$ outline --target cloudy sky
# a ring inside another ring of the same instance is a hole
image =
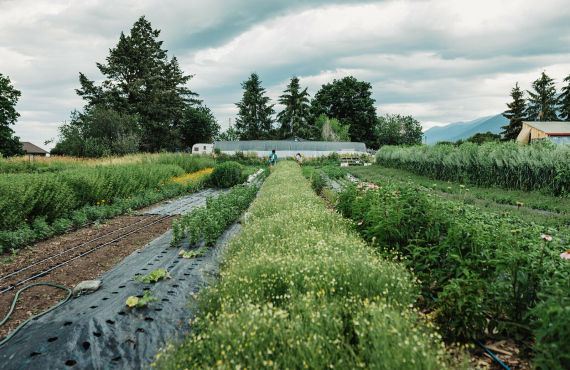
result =
[[[273,102],[281,93],[291,76],[297,76],[313,97],[322,84],[349,75],[371,83],[378,114],[392,113],[409,114],[422,122],[424,128],[459,121],[464,121],[503,112],[511,89],[517,81],[526,90],[543,70],[554,79],[560,89],[564,77],[570,75],[570,7],[567,0],[491,0],[311,1],[285,0],[0,0],[0,70],[22,94],[16,109],[22,114],[14,128],[21,139],[50,149],[54,144],[44,145],[45,140],[57,137],[59,124],[69,119],[70,111],[82,108],[84,102],[75,95],[79,71],[96,80],[102,78],[94,63],[104,62],[110,48],[116,45],[121,31],[127,32],[142,14],[161,32],[160,38],[171,56],[177,57],[184,72],[195,76],[188,84],[212,110],[224,129],[237,112],[235,105],[242,97],[241,83],[256,71]]]

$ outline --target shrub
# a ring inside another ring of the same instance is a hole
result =
[[[54,221],[52,225],[53,230],[56,235],[60,235],[65,233],[70,229],[72,225],[72,221],[69,219],[63,218],[59,218]]]
[[[221,188],[228,188],[240,183],[244,181],[242,173],[242,166],[238,163],[233,161],[229,161],[220,164],[215,167],[210,176],[210,180],[213,186]]]

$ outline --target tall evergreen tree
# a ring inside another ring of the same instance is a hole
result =
[[[175,57],[168,59],[167,51],[162,48],[163,41],[158,40],[161,30],[154,30],[149,22],[143,16],[136,21],[128,35],[121,33],[117,46],[110,51],[105,64],[97,63],[98,70],[106,77],[99,87],[81,72],[79,78],[81,87],[75,91],[87,102],[86,111],[95,106],[101,106],[112,109],[120,114],[138,115],[142,137],[141,149],[148,151],[155,151],[170,145],[177,135],[176,124],[184,118],[186,107],[198,105],[197,94],[185,86],[192,76],[183,74]]]
[[[261,85],[261,81],[256,73],[252,73],[249,79],[241,84],[244,90],[242,100],[235,105],[239,108],[238,115],[236,119],[236,129],[239,133],[241,140],[248,140],[267,139],[272,136],[272,115],[275,113],[272,105],[269,104],[270,99],[265,94],[265,90]]]
[[[502,115],[509,120],[509,124],[501,127],[504,130],[501,132],[503,141],[511,141],[516,139],[522,128],[522,122],[525,118],[525,107],[526,105],[523,93],[520,89],[517,82],[511,92],[512,102],[506,104],[509,109],[502,113]]]
[[[279,138],[287,138],[292,136],[296,136],[307,139],[310,138],[310,134],[309,119],[310,115],[309,96],[306,88],[301,91],[298,77],[293,77],[283,94],[279,98],[279,103],[285,106],[284,110],[278,113],[277,119],[281,124],[279,131]]]
[[[560,119],[566,121],[570,121],[570,74],[563,81],[567,84],[562,87],[562,92],[559,98],[560,110]]]
[[[312,101],[311,108],[311,112],[314,119],[324,114],[329,117],[338,119],[342,125],[349,125],[349,130],[351,141],[363,142],[369,147],[375,147],[375,140],[374,127],[376,124],[377,118],[371,91],[372,87],[370,83],[356,80],[353,76],[349,76],[339,80],[335,80],[331,83],[323,85],[317,93]]]
[[[527,91],[529,96],[528,101],[528,106],[525,113],[527,119],[537,121],[554,121],[558,119],[556,111],[557,111],[557,104],[556,91],[553,79],[546,75],[544,71],[543,71],[540,78],[534,81],[532,85],[534,91]]]
[[[17,119],[20,115],[16,110],[15,107],[21,95],[21,92],[13,87],[9,78],[0,73],[0,153],[4,156],[10,156],[24,154],[21,144],[18,137],[13,135],[15,133],[10,126],[16,123]]]

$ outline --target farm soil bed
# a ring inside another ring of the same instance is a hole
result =
[[[18,288],[0,295],[0,318],[4,318],[9,310],[17,290],[31,283],[46,282],[62,285],[73,289],[80,281],[93,279],[114,266],[131,253],[161,235],[171,227],[173,219],[180,216],[174,216],[150,226],[67,264]],[[42,259],[77,245],[131,224],[145,217],[124,215],[77,230],[71,233],[46,240],[35,244],[12,257],[9,253],[0,255],[0,260],[12,258],[12,262],[0,265],[0,276],[3,276]],[[0,329],[0,338],[4,338],[22,322],[54,305],[68,294],[62,290],[46,286],[36,286],[25,291],[20,295],[14,311],[9,319]],[[23,278],[18,275],[1,283],[2,287]],[[100,240],[105,241],[113,236]],[[153,220],[161,217],[154,216]]]

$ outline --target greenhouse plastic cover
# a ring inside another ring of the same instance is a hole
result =
[[[366,147],[364,143],[360,142],[343,142],[311,141],[277,140],[275,141],[267,140],[254,140],[250,141],[219,141],[214,143],[214,148],[218,148],[224,153],[232,155],[236,152],[256,152],[259,157],[267,157],[274,149],[279,158],[294,157],[297,153],[301,153],[304,157],[317,157],[335,153],[342,154],[357,153],[366,154]]]
[[[184,259],[178,255],[180,248],[170,247],[171,230],[144,247],[130,255],[111,270],[101,275],[98,279],[103,281],[102,287],[94,293],[73,299],[55,310],[31,322],[0,348],[0,363],[2,369],[59,369],[63,368],[92,369],[105,369],[109,368],[136,369],[149,366],[157,352],[167,341],[176,340],[183,334],[189,332],[191,315],[187,305],[190,294],[197,291],[216,276],[218,255],[227,241],[239,231],[240,224],[233,224],[221,237],[214,248],[209,249],[203,257]],[[147,274],[158,268],[166,269],[172,277],[153,284],[147,284],[134,280],[135,274]],[[147,289],[159,300],[144,308],[128,308],[125,303],[129,296],[142,296]]]

